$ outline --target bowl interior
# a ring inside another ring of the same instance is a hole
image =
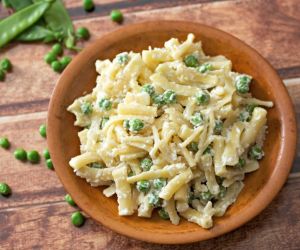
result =
[[[295,136],[296,131],[293,111],[289,97],[278,76],[267,62],[253,50],[237,39],[223,32],[202,25],[182,22],[152,22],[125,27],[98,40],[79,55],[65,71],[59,81],[52,97],[49,111],[48,124],[49,135],[48,142],[57,173],[63,184],[79,206],[94,219],[120,233],[136,238],[148,241],[164,243],[182,243],[207,239],[229,231],[249,220],[261,211],[272,199],[280,189],[289,171],[295,149],[295,139],[287,142],[286,138]],[[139,52],[149,47],[162,47],[165,41],[173,37],[184,40],[189,32],[195,33],[196,41],[201,40],[206,55],[223,55],[231,60],[235,71],[246,73],[253,76],[254,80],[251,86],[251,91],[255,97],[274,102],[275,107],[268,110],[268,134],[264,145],[265,157],[260,163],[260,169],[246,176],[244,188],[235,204],[231,206],[223,217],[214,219],[214,227],[210,230],[206,230],[194,224],[182,219],[179,226],[172,225],[170,222],[159,219],[157,215],[150,219],[144,219],[136,216],[124,217],[118,217],[116,197],[107,198],[102,195],[101,188],[93,188],[83,179],[76,177],[68,163],[71,157],[79,154],[79,141],[77,133],[80,129],[73,126],[74,116],[66,111],[67,106],[71,104],[75,98],[91,91],[95,85],[96,73],[94,64],[97,59],[112,59],[117,54],[124,51],[131,51]]]

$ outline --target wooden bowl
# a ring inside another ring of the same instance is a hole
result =
[[[156,21],[125,26],[96,40],[92,45],[84,49],[72,62],[63,73],[56,86],[51,99],[48,116],[48,143],[55,170],[66,190],[70,194],[81,209],[99,223],[121,234],[148,242],[175,244],[206,240],[226,233],[242,225],[260,213],[272,200],[282,187],[289,173],[295,153],[296,145],[296,122],[292,103],[286,89],[281,80],[270,64],[254,50],[238,39],[217,29],[196,23],[172,21]],[[201,39],[205,53],[212,56],[217,55],[224,55],[233,62],[233,70],[251,75],[254,79],[251,90],[255,97],[274,102],[275,107],[268,111],[268,134],[264,145],[265,157],[260,163],[259,170],[246,176],[245,185],[236,202],[231,206],[223,217],[214,219],[214,227],[209,230],[204,229],[183,219],[178,226],[173,225],[168,221],[160,220],[156,214],[152,219],[140,218],[136,216],[122,217],[118,216],[116,198],[107,198],[103,195],[100,188],[93,188],[85,180],[78,177],[74,174],[68,163],[71,157],[79,154],[79,141],[77,133],[80,129],[74,126],[74,116],[65,110],[72,103],[74,99],[92,90],[95,84],[96,74],[94,63],[98,59],[112,59],[117,54],[124,51],[131,51],[139,52],[151,45],[153,47],[162,47],[165,41],[173,37],[185,40],[188,33],[194,33],[197,41]]]

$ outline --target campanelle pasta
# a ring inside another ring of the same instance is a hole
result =
[[[264,155],[262,148],[266,132],[267,112],[264,107],[272,107],[274,103],[253,98],[249,91],[251,76],[233,72],[231,62],[223,56],[210,57],[205,55],[199,42],[194,42],[194,34],[189,34],[186,41],[180,43],[177,39],[173,38],[166,42],[163,48],[149,48],[141,53],[125,52],[116,56],[114,60],[95,61],[98,74],[96,86],[91,93],[77,99],[67,109],[76,116],[75,125],[83,127],[79,134],[81,154],[70,159],[70,165],[78,176],[84,178],[93,186],[108,186],[103,191],[105,196],[110,197],[116,194],[118,203],[119,215],[128,216],[137,212],[138,216],[150,218],[156,209],[161,218],[168,219],[174,224],[179,224],[180,216],[204,228],[213,227],[213,216],[223,216],[229,206],[235,202],[243,187],[244,174],[257,170],[259,166],[258,162]]]

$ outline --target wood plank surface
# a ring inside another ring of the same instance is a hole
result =
[[[9,57],[14,65],[13,73],[8,74],[5,82],[0,82],[0,136],[6,136],[12,141],[12,146],[8,151],[0,149],[0,180],[9,183],[14,193],[8,198],[0,197],[0,249],[127,249],[131,250],[144,249],[155,250],[178,249],[281,249],[300,249],[300,151],[298,146],[296,158],[288,181],[278,196],[264,212],[239,229],[213,240],[181,246],[156,245],[134,240],[115,233],[89,219],[83,227],[79,229],[71,225],[69,216],[76,208],[71,207],[62,200],[65,192],[54,171],[47,170],[44,160],[36,165],[20,162],[13,158],[14,148],[23,147],[27,150],[32,149],[42,150],[47,147],[46,140],[39,135],[38,128],[46,119],[48,105],[51,94],[59,75],[55,73],[43,61],[43,57],[50,49],[50,45],[22,44],[13,44],[0,51],[0,58]],[[299,57],[300,39],[300,0],[151,0],[126,1],[122,0],[94,0],[96,7],[94,12],[87,13],[82,9],[82,0],[69,0],[65,3],[76,27],[87,26],[92,34],[91,40],[81,45],[85,47],[99,37],[124,25],[149,20],[165,19],[193,21],[207,24],[228,32],[244,41],[257,50],[272,64],[283,79],[292,98],[298,119],[300,122],[300,61]],[[112,9],[121,9],[125,17],[124,22],[121,26],[112,22],[108,15]],[[0,18],[7,15],[7,11],[0,8]]]

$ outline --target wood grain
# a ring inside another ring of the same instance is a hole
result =
[[[58,202],[47,205],[33,205],[29,207],[23,207],[0,210],[0,248],[5,249],[62,249],[66,250],[70,249],[82,249],[115,250],[119,249],[134,250],[165,250],[169,249],[178,250],[187,250],[210,249],[214,250],[249,249],[271,249],[278,250],[285,249],[294,250],[299,249],[300,241],[299,235],[300,225],[300,221],[296,219],[300,217],[300,178],[289,180],[278,196],[267,209],[249,223],[233,232],[215,239],[199,243],[173,246],[152,244],[134,240],[117,234],[95,223],[91,220],[87,220],[86,224],[80,229],[72,226],[69,219],[72,212],[76,210],[64,202]]]
[[[238,37],[256,49],[274,65],[279,71],[283,77],[292,75],[292,77],[300,76],[300,63],[298,55],[293,51],[297,51],[300,46],[300,19],[295,13],[300,8],[296,0],[272,1],[257,0],[255,1],[229,1],[214,3],[196,4],[179,7],[129,13],[125,15],[125,24],[148,20],[165,19],[174,19],[195,21],[205,23],[224,30]],[[50,46],[44,45],[17,45],[13,44],[2,51],[1,56],[10,58],[14,65],[14,69],[13,73],[7,75],[6,81],[0,84],[0,92],[2,95],[0,101],[0,115],[6,115],[46,110],[48,101],[53,88],[59,76],[51,70],[49,66],[43,61],[43,56],[50,50]],[[76,27],[83,26],[89,27],[92,34],[92,40],[82,46],[86,46],[98,37],[112,30],[117,29],[120,25],[110,22],[112,21],[107,16],[75,21]],[[233,25],[236,23],[240,25]]]

